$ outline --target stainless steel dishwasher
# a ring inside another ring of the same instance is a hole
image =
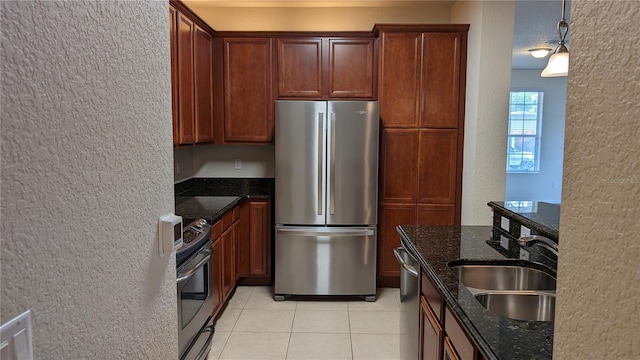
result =
[[[401,246],[393,250],[394,254],[401,266],[400,282],[400,299],[401,303],[400,324],[400,341],[399,354],[401,360],[417,360],[419,355],[419,336],[420,332],[419,325],[420,314],[418,265],[417,261]]]

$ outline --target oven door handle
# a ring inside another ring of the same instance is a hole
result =
[[[204,329],[203,328],[203,332],[209,331],[210,333],[204,345],[197,355],[194,360],[204,360],[207,354],[207,351],[210,347],[214,333],[214,329],[213,325],[206,326],[208,327]]]
[[[192,268],[188,271],[187,272],[178,274],[176,282],[179,284],[189,279],[194,275],[196,271],[207,263],[211,258],[211,254],[212,250],[209,248],[204,251],[203,251],[199,254],[207,254],[207,256],[199,262]]]

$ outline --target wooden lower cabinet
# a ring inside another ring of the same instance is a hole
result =
[[[240,210],[241,221],[243,225],[239,229],[240,232],[238,246],[238,271],[240,278],[239,283],[243,285],[271,285],[271,279],[271,203],[269,199],[259,200],[248,200],[243,203]]]
[[[421,271],[420,308],[420,359],[425,360],[437,359],[452,360],[477,360],[481,359],[480,353],[474,345],[452,312],[448,305],[445,305],[443,296],[426,274],[424,270]]]
[[[214,239],[212,246],[212,252],[211,256],[212,262],[212,280],[212,296],[214,303],[212,314],[214,318],[218,313],[222,307],[223,303],[222,271],[223,267],[222,262],[222,242],[219,236],[218,238]]]
[[[445,330],[448,341],[447,347],[450,347],[451,359],[470,360],[476,360],[480,359],[480,355],[477,349],[467,335],[458,321],[453,314],[448,305],[445,309]]]
[[[420,359],[425,360],[438,360],[442,359],[443,329],[431,310],[424,297],[421,297],[421,315],[420,322],[421,334]]]
[[[226,301],[236,284],[235,269],[236,265],[235,256],[235,234],[233,226],[231,226],[224,231],[221,236],[223,260],[222,261],[223,266],[222,273],[223,299]]]

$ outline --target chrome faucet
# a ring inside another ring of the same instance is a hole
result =
[[[540,235],[532,235],[530,236],[525,236],[521,237],[517,240],[520,246],[531,246],[535,244],[545,248],[551,252],[558,257],[558,244],[552,240]]]

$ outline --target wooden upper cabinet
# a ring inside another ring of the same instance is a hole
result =
[[[176,145],[179,143],[178,128],[178,78],[177,55],[178,57],[177,48],[177,10],[170,5],[170,42],[171,64],[171,78],[172,86],[171,90],[172,110],[172,124],[173,144]]]
[[[380,105],[380,113],[382,127],[417,127],[419,123],[418,118],[418,106],[421,58],[421,32],[384,32],[381,34],[380,47],[379,86],[378,90]]]
[[[227,38],[223,39],[224,55],[223,75],[224,79],[224,142],[244,142],[248,143],[261,142],[271,142],[273,138],[273,107],[272,84],[272,61],[271,38]]]
[[[418,182],[417,167],[419,151],[419,134],[418,130],[400,129],[384,129],[382,132],[380,162],[380,202],[409,203],[415,204],[417,200],[418,188],[417,190]]]
[[[195,47],[194,56],[194,73],[195,95],[195,142],[200,143],[213,141],[213,60],[213,50],[212,37],[208,32],[196,25],[195,27],[194,40]]]
[[[418,198],[418,203],[439,204],[454,204],[456,199],[457,161],[457,130],[447,129],[421,129],[419,139],[419,158],[418,167],[419,175]]]
[[[179,12],[177,14],[177,28],[178,34],[177,44],[178,76],[178,142],[181,144],[191,144],[195,142],[194,100],[194,63],[193,59],[194,49],[194,32],[195,26],[194,22],[183,14]]]
[[[422,69],[420,98],[421,102],[421,125],[426,127],[447,128],[458,128],[458,123],[460,103],[461,49],[461,33],[422,33]]]
[[[277,98],[327,99],[332,98],[374,98],[374,38],[363,38],[295,37],[291,38],[281,38],[277,40]]]
[[[371,98],[375,95],[373,89],[374,83],[374,39],[329,39],[329,63],[328,86],[328,97],[333,98]]]
[[[321,38],[290,38],[290,39],[277,39],[277,55],[278,69],[277,73],[278,81],[278,97],[322,98],[323,92],[323,47]]]

